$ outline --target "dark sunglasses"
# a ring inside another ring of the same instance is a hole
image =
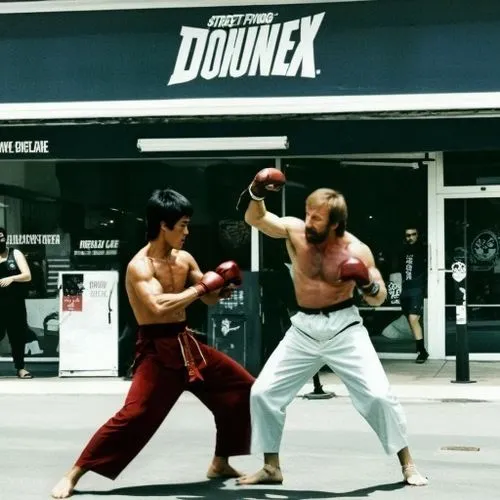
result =
[[[415,232],[411,233],[406,233],[405,235],[408,239],[408,237],[417,236],[417,233]]]

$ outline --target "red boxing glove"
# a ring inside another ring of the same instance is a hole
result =
[[[286,177],[281,171],[275,168],[265,168],[257,173],[252,182],[249,188],[250,194],[253,199],[262,200],[264,199],[268,191],[279,191],[286,182]]]
[[[215,272],[209,271],[204,274],[200,282],[193,286],[197,292],[198,296],[201,296],[219,289],[223,287],[225,283],[224,278]]]
[[[380,288],[378,283],[371,281],[368,269],[362,261],[355,257],[351,257],[341,263],[339,267],[339,278],[343,281],[355,281],[356,285],[361,288],[364,293],[370,296],[376,296],[378,293]]]
[[[227,285],[232,284],[239,287],[242,283],[242,275],[240,269],[238,265],[235,261],[227,261],[220,264],[214,271],[221,276],[224,280],[224,284]]]

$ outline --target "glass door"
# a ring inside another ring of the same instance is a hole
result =
[[[447,356],[456,355],[456,339],[454,283],[450,270],[454,261],[463,261],[467,268],[467,280],[466,285],[469,349],[470,353],[500,353],[500,198],[462,198],[444,199],[445,220],[444,224],[445,248],[445,306],[446,326],[445,351]]]

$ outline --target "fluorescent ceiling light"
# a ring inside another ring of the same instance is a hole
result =
[[[385,161],[387,162],[377,161],[356,161],[341,161],[340,164],[344,166],[350,166],[348,165],[357,166],[374,166],[395,167],[417,169],[419,169],[419,165],[418,162],[393,162]]]
[[[356,154],[330,155],[329,158],[334,158],[347,161],[354,160],[375,160],[384,161],[388,160],[401,161],[433,161],[424,154],[422,153],[408,153],[402,152],[400,153],[378,153]]]
[[[142,152],[175,152],[188,151],[192,152],[203,151],[232,151],[255,150],[281,150],[288,149],[288,138],[285,136],[263,136],[261,137],[235,137],[193,138],[173,138],[169,139],[159,138],[138,139],[137,148]]]

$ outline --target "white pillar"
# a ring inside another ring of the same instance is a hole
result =
[[[445,359],[445,354],[446,323],[445,318],[445,283],[446,275],[444,271],[444,198],[438,195],[439,181],[442,175],[443,157],[442,153],[436,153],[432,155],[435,161],[428,164],[428,226],[427,230],[428,238],[428,297],[425,322],[424,326],[425,330],[424,334],[428,351],[431,359]]]

